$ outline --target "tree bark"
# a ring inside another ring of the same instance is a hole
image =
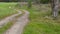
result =
[[[51,6],[52,4],[52,16],[55,18],[59,17],[58,16],[58,10],[59,4],[59,0],[50,0],[52,1]]]

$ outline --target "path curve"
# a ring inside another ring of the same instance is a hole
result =
[[[17,16],[23,13],[20,11],[18,11],[18,13],[5,18],[6,19],[1,20],[0,23],[0,28],[6,24],[10,21],[11,21]]]
[[[28,23],[29,19],[28,20],[29,12],[25,10],[24,11],[25,13],[20,17],[19,17],[14,25],[3,34],[22,34],[24,26]]]

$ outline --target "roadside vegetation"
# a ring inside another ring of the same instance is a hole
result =
[[[13,9],[16,4],[17,3],[5,3],[1,2],[0,5],[0,20],[13,14],[14,14],[18,12]]]
[[[0,34],[4,34],[6,31],[7,30],[13,25],[13,22],[10,22],[8,23],[1,28],[0,29]]]
[[[29,16],[30,19],[30,23],[29,21],[28,25],[26,25],[24,29],[24,33],[22,34],[60,34],[60,20],[59,19],[55,20],[52,19],[51,14],[51,8],[46,5],[48,4],[44,5],[46,4],[42,5],[42,6],[39,10],[38,6],[37,8],[33,6],[31,9],[27,9],[30,13],[30,18]],[[26,9],[25,6],[24,9]],[[42,10],[42,8],[43,8],[43,9]],[[47,9],[47,10],[46,11],[46,9]]]

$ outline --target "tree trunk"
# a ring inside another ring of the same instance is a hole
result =
[[[59,4],[59,0],[52,0],[52,5],[51,3],[52,7],[52,16],[55,18],[57,18],[58,14],[58,10]]]
[[[32,0],[28,0],[28,8],[31,8],[32,4]]]

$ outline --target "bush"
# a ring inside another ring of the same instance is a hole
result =
[[[49,0],[41,0],[40,2],[44,4],[49,3]]]

